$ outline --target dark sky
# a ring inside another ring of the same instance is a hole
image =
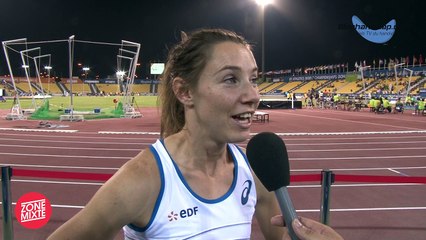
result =
[[[115,43],[125,40],[141,43],[140,61],[141,66],[137,74],[142,77],[147,76],[149,61],[164,61],[168,47],[178,41],[180,30],[189,31],[203,27],[221,27],[233,30],[243,35],[255,45],[254,52],[260,68],[261,50],[261,30],[260,11],[254,0],[178,0],[159,1],[123,0],[119,1],[93,0],[75,0],[71,1],[55,0],[36,1],[32,0],[1,0],[0,41],[22,38],[27,38],[28,42],[55,40],[65,40],[73,34],[79,40]],[[275,70],[347,62],[353,67],[354,61],[394,57],[426,55],[426,3],[422,0],[414,1],[378,0],[296,0],[274,0],[274,4],[268,6],[265,10],[265,70]],[[90,67],[92,72],[105,76],[115,72],[118,47],[112,46],[75,43],[75,61]],[[377,44],[369,42],[357,34],[353,29],[341,26],[351,26],[351,19],[353,15],[359,16],[371,29],[378,29],[392,19],[396,19],[397,27],[394,37],[385,44]],[[52,64],[57,75],[67,77],[67,43],[56,43],[54,44],[29,45],[28,48],[41,47],[42,54],[52,54]],[[1,50],[0,67],[0,74],[8,73],[3,52]],[[17,59],[12,65],[16,67],[21,66]],[[18,69],[15,74],[22,75],[22,70]]]

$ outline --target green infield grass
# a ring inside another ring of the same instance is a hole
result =
[[[119,96],[108,96],[104,97],[100,96],[74,96],[73,98],[74,114],[83,114],[85,119],[110,118],[115,118],[123,116],[122,105],[123,97]],[[35,101],[38,108],[28,119],[59,119],[60,115],[64,114],[71,104],[71,97],[66,97],[56,96],[45,100],[41,99],[36,99]],[[147,107],[157,107],[157,96],[135,96],[134,98],[130,97],[133,107],[136,109]],[[32,99],[24,98],[20,98],[20,104],[22,110],[33,108],[34,105]],[[12,99],[8,98],[5,102],[0,102],[0,109],[12,109],[14,104]],[[95,113],[95,109],[99,109],[99,113]],[[116,99],[117,103],[113,100]]]

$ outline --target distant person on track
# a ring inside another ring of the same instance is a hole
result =
[[[388,113],[391,113],[392,111],[392,107],[390,103],[390,102],[387,97],[383,97],[385,98],[382,98],[383,109],[388,111]]]
[[[401,99],[401,97],[399,97],[396,102],[394,108],[394,113],[398,113],[399,112],[403,113],[404,109],[404,104]]]
[[[112,239],[123,228],[126,239],[250,239],[252,220],[254,214],[266,239],[289,239],[280,216],[280,211],[274,193],[268,192],[250,169],[243,150],[233,143],[242,142],[249,138],[252,117],[259,103],[260,98],[256,82],[258,78],[258,69],[249,44],[240,36],[233,32],[221,29],[203,29],[195,32],[189,36],[183,33],[181,42],[171,49],[162,78],[160,97],[162,105],[161,126],[161,138],[124,165],[115,175],[100,188],[85,208],[51,235],[48,239]],[[342,239],[335,231],[328,227],[312,220],[302,218],[292,223],[300,239],[328,239],[333,240]]]
[[[422,115],[421,116],[424,114],[425,108],[425,98],[418,98],[417,106],[417,110],[416,114],[418,115]]]

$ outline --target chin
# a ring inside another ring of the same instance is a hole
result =
[[[248,132],[241,133],[237,135],[233,136],[230,138],[230,142],[234,143],[238,143],[243,142],[249,139],[250,137],[250,131],[246,131]]]

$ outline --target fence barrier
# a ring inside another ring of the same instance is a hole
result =
[[[66,179],[83,180],[98,181],[105,182],[114,175],[112,174],[76,172],[56,171],[32,170],[11,168],[10,166],[2,166],[1,170],[3,222],[3,240],[13,240],[12,207],[10,182],[12,177],[30,177],[54,179]],[[359,175],[336,174],[329,170],[324,170],[319,174],[306,174],[290,175],[290,182],[321,182],[321,196],[320,217],[320,221],[325,224],[329,223],[330,202],[331,190],[331,185],[336,182],[355,182],[384,183],[403,183],[426,184],[426,177],[400,176]]]

